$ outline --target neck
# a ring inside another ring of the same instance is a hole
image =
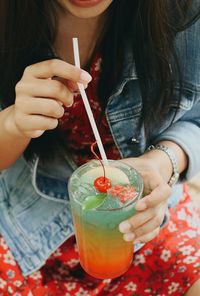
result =
[[[77,37],[79,42],[80,54],[80,58],[82,67],[87,64],[91,57],[104,26],[106,18],[106,14],[103,14],[97,17],[84,19],[82,18],[78,18],[72,15],[65,11],[60,11],[58,17],[58,26],[57,35],[54,43],[54,47],[58,55],[64,60],[71,64],[74,64],[72,40],[73,37]]]

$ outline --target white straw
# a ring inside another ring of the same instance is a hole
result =
[[[105,165],[109,165],[108,162],[102,142],[100,137],[99,132],[96,125],[92,111],[86,94],[83,84],[78,83],[78,85],[80,92],[89,120],[95,137],[98,147],[102,160]],[[79,47],[78,49],[78,40],[77,38],[73,38],[73,46],[74,54],[75,66],[79,67],[80,69]]]

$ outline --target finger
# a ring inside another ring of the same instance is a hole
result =
[[[28,137],[29,138],[37,138],[41,136],[45,131],[43,130],[39,130],[35,131],[29,132],[24,132],[24,135]]]
[[[29,66],[25,69],[24,74],[26,76],[30,76],[30,75],[35,77],[44,79],[45,78],[51,78],[55,76],[61,77],[65,79],[71,80],[75,82],[84,83],[88,83],[90,82],[92,78],[89,73],[63,61],[58,59],[51,59],[53,60],[49,60],[34,64],[34,65]]]
[[[40,115],[30,115],[20,116],[20,113],[18,113],[16,117],[16,123],[20,130],[24,130],[22,131],[25,132],[40,130],[50,130],[56,128],[58,124],[58,120],[53,118],[47,117]]]
[[[45,82],[44,89],[44,93],[48,96],[46,97],[54,98],[57,100],[58,100],[63,103],[66,107],[68,107],[72,105],[74,100],[74,96],[72,92],[62,83],[58,81],[54,80],[46,80]]]
[[[134,235],[137,238],[145,235],[146,234],[150,233],[150,232],[154,231],[154,229],[158,228],[162,224],[164,217],[164,213],[163,211],[159,213],[150,220],[145,223],[137,228],[136,228],[131,231]]]
[[[57,119],[62,117],[64,113],[64,109],[61,104],[57,101],[52,99],[42,98],[26,98],[28,99],[23,99],[23,105],[22,102],[20,107],[22,111],[26,114],[39,115],[43,115],[49,117],[57,118]],[[17,108],[19,103],[19,102],[17,102],[16,105]]]
[[[133,243],[145,243],[151,240],[157,236],[159,233],[160,229],[159,227],[153,230],[153,231],[146,234],[137,238],[135,236],[133,233],[128,233],[123,235],[123,239],[128,242],[133,241],[135,242]]]
[[[151,232],[142,236],[137,238],[134,242],[135,243],[146,243],[150,241],[156,237],[156,235],[157,237],[160,231],[160,227],[159,227],[155,229]]]
[[[63,103],[67,107],[73,104],[73,95],[64,84],[58,81],[49,79],[44,80],[40,79],[34,79],[36,80],[30,82],[24,81],[26,82],[21,82],[19,86],[18,84],[17,91],[18,93],[22,94],[26,92],[27,93],[31,96],[37,97],[50,98],[55,99]]]
[[[141,212],[137,213],[129,219],[124,221],[119,224],[119,228],[120,232],[125,233],[129,233],[127,232],[133,231],[148,221],[152,219],[155,215],[155,209],[149,208],[151,209],[146,210],[145,212]]]
[[[141,211],[147,208],[155,207],[161,203],[167,200],[171,193],[171,189],[169,185],[165,183],[163,183],[158,186],[148,195],[139,200],[136,205],[135,208],[137,211]]]
[[[68,80],[58,77],[54,77],[51,79],[56,80],[57,80],[64,84],[69,90],[70,92],[75,93],[79,93],[78,83],[77,85],[77,83],[70,80]],[[88,84],[87,83],[83,83],[84,88],[86,89],[88,86]]]

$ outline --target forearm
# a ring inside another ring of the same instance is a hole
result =
[[[16,127],[13,114],[14,106],[11,106],[0,112],[0,170],[6,169],[7,168],[13,164],[22,154],[28,145],[30,141],[30,138],[22,136]]]
[[[162,176],[166,182],[168,182],[173,174],[173,170],[171,161],[168,155],[164,152],[160,150],[151,150],[141,156],[142,159],[146,159],[149,161],[158,168]],[[166,140],[167,141],[162,141],[156,144],[161,144],[166,146],[170,148],[174,153],[176,157],[178,165],[178,169],[180,173],[182,173],[187,169],[188,163],[188,158],[186,154],[182,148],[177,144],[175,142]]]

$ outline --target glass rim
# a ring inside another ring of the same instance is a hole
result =
[[[100,206],[95,208],[84,210],[85,211],[92,211],[101,212],[99,211],[109,212],[122,210],[134,204],[140,199],[143,192],[144,186],[144,184],[143,179],[141,175],[135,168],[124,162],[119,160],[107,160],[110,162],[117,162],[127,167],[132,169],[136,174],[139,180],[140,186],[139,186],[141,190],[140,192],[137,192],[137,196],[129,203],[121,207],[110,209],[100,209],[99,210]],[[68,191],[73,177],[73,176],[86,167],[92,162],[99,162],[98,160],[94,159],[93,159],[82,165],[77,168],[71,175],[68,182]],[[82,204],[79,202],[77,203],[81,206]]]

